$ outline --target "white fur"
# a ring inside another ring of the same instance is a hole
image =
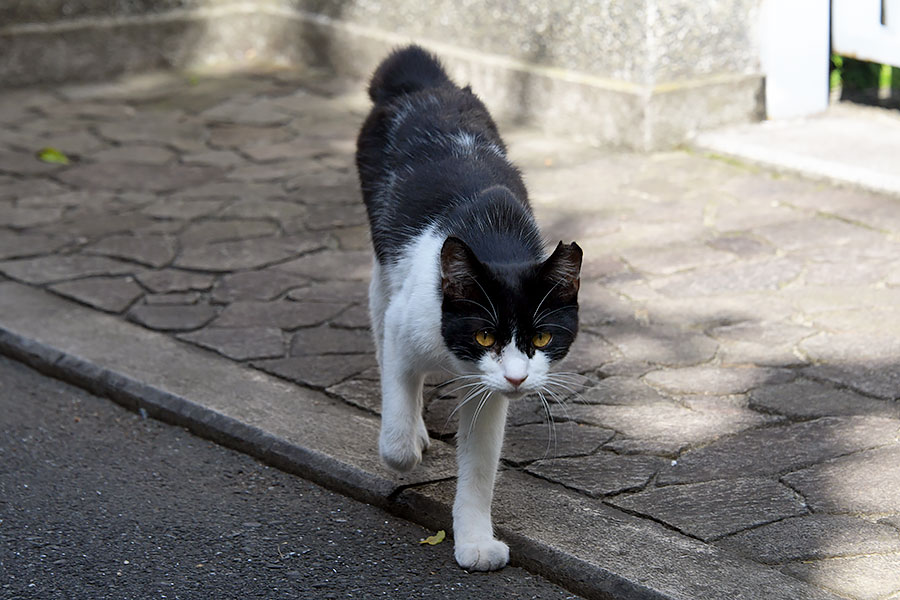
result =
[[[546,383],[550,365],[549,360],[543,352],[537,350],[531,359],[516,347],[517,340],[515,335],[510,343],[498,353],[488,352],[483,355],[478,365],[480,371],[484,377],[485,383],[493,389],[515,397],[526,393],[540,391]],[[506,379],[507,377],[513,379],[525,379],[518,388]]]
[[[422,389],[425,374],[440,366],[446,352],[441,345],[440,320],[439,272],[430,263],[437,260],[443,241],[430,230],[410,244],[406,253],[395,263],[386,268],[376,266],[370,288],[370,307],[378,359],[381,369],[382,407],[382,424],[379,443],[381,456],[390,467],[403,472],[411,470],[420,460],[422,452],[428,447],[429,439],[422,415],[423,402]]]
[[[375,262],[370,289],[369,304],[378,360],[381,369],[382,419],[379,447],[384,462],[393,469],[406,473],[418,464],[430,441],[424,422],[422,387],[426,373],[443,369],[478,378],[479,387],[460,408],[457,444],[458,482],[453,513],[456,561],[464,568],[472,570],[495,570],[507,565],[509,548],[493,536],[490,511],[495,477],[503,439],[508,398],[539,390],[546,381],[550,362],[540,350],[530,358],[515,347],[515,340],[503,348],[486,353],[475,367],[455,358],[447,349],[441,334],[440,252],[445,237],[432,228],[417,237],[395,263],[384,265]],[[517,388],[506,378],[525,379]]]

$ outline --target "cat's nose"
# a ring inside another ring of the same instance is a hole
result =
[[[506,374],[505,379],[515,388],[519,387],[525,380],[528,376],[526,375],[520,378],[511,377]]]

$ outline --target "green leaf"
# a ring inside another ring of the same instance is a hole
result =
[[[436,545],[440,543],[445,539],[446,535],[445,530],[438,530],[435,535],[427,537],[418,543],[423,544]]]
[[[51,147],[46,147],[37,152],[37,156],[41,161],[58,164],[69,164],[70,160],[63,152]]]

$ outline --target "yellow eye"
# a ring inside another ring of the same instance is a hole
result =
[[[478,344],[483,347],[487,348],[493,346],[495,342],[495,337],[491,332],[484,330],[475,333],[475,339]]]
[[[535,348],[542,348],[546,346],[550,341],[552,337],[550,333],[546,332],[538,332],[532,339],[532,343]]]

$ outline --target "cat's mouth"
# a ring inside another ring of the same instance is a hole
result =
[[[536,391],[530,386],[520,386],[502,385],[495,388],[496,393],[502,394],[511,400],[517,400],[533,393]]]

